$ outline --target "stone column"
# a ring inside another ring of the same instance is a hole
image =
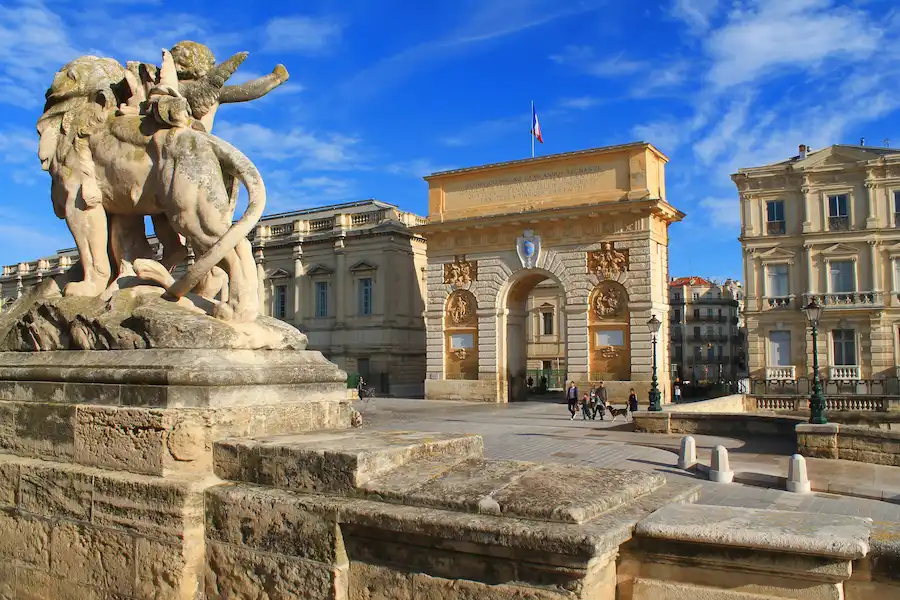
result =
[[[873,229],[878,227],[877,208],[877,186],[874,180],[867,180],[865,184],[867,192],[867,204],[868,212],[866,222],[866,229]]]
[[[261,314],[270,314],[266,309],[266,300],[265,287],[264,252],[261,247],[255,252],[255,260],[257,267],[257,274],[259,309]]]
[[[334,244],[334,250],[336,257],[335,282],[335,328],[343,328],[347,314],[347,285],[348,273],[346,264],[345,243],[344,238],[338,238]]]
[[[808,177],[804,177],[804,185],[800,188],[804,196],[804,221],[802,227],[803,233],[807,233],[812,231],[812,217],[815,204],[816,194],[811,188]]]
[[[302,247],[299,243],[293,249],[294,268],[293,289],[293,320],[295,325],[301,323],[306,316],[302,309],[309,300],[309,296],[305,294],[305,268],[302,261],[303,252]]]
[[[817,287],[815,277],[815,273],[812,254],[812,245],[804,245],[804,251],[806,255],[807,286],[807,291],[810,295],[816,293],[816,289]]]

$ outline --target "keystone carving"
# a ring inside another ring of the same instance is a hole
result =
[[[616,250],[611,242],[605,242],[600,250],[588,252],[587,256],[588,262],[588,270],[607,279],[613,278],[629,269],[628,250]]]
[[[457,255],[453,263],[447,263],[443,265],[443,280],[445,284],[463,285],[471,283],[477,279],[477,261],[467,261]]]

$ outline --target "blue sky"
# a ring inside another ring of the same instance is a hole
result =
[[[208,43],[220,61],[243,49],[251,54],[236,76],[244,79],[267,73],[280,61],[291,71],[291,81],[260,101],[221,108],[214,132],[234,143],[258,164],[269,189],[268,213],[371,197],[426,214],[426,186],[421,177],[433,171],[528,157],[531,99],[536,103],[546,142],[537,151],[546,154],[639,140],[652,142],[671,158],[667,171],[668,200],[689,216],[671,229],[670,270],[673,276],[741,277],[738,199],[728,175],[738,168],[778,161],[795,154],[800,142],[817,148],[834,143],[900,141],[900,44],[900,9],[891,0],[648,0],[639,3],[608,0],[313,0],[302,2],[79,0],[28,1],[0,0],[0,265],[33,259],[72,245],[65,223],[54,218],[49,198],[49,178],[38,166],[34,125],[54,71],[83,53],[159,63],[160,49],[187,38]]]

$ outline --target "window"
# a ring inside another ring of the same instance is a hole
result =
[[[707,361],[711,363],[714,359],[714,352],[715,352],[714,348],[711,344],[707,346]]]
[[[780,200],[766,202],[767,220],[767,233],[771,235],[785,234],[784,202]]]
[[[894,227],[900,227],[900,191],[893,191],[893,201],[894,223]]]
[[[329,284],[325,281],[319,281],[315,283],[315,316],[319,318],[328,317],[328,300]]]
[[[846,194],[832,195],[828,197],[829,225],[829,230],[849,230],[850,221],[849,218],[849,196]]]
[[[693,315],[695,320],[699,320],[700,316],[700,310],[698,309],[694,309],[693,311]]]
[[[855,264],[851,261],[833,261],[829,263],[829,275],[830,291],[833,293],[848,293],[856,291],[855,270]]]
[[[854,330],[833,330],[832,335],[834,354],[833,358],[835,366],[855,366],[857,363],[856,357],[855,334]]]
[[[697,339],[701,337],[701,329],[698,325],[693,328],[693,335],[695,339]]]
[[[551,361],[546,360],[542,361],[542,370],[544,371],[548,371],[548,372],[552,370],[552,361]]]
[[[286,318],[286,285],[276,285],[274,289],[274,316],[279,319],[283,319]]]
[[[712,308],[707,308],[706,311],[706,316],[709,318],[713,317],[713,312]]]
[[[553,313],[549,311],[541,312],[542,322],[542,335],[553,335],[554,329]]]
[[[724,354],[724,346],[718,346],[717,349],[717,356],[719,361],[722,361]]]
[[[789,331],[772,331],[769,335],[769,362],[770,366],[791,366],[791,336]]]
[[[767,265],[766,269],[767,273],[767,283],[766,295],[770,297],[785,297],[789,295],[789,274],[788,265],[784,264]]]
[[[372,287],[373,282],[372,278],[362,278],[358,280],[358,311],[360,316],[368,316],[372,315],[373,305],[373,291]]]
[[[680,310],[674,310],[673,313],[673,321],[677,322],[681,322],[681,314]]]
[[[693,300],[699,300],[699,293],[695,293],[697,292],[693,293]]]
[[[676,292],[674,293],[673,294],[673,299],[680,302],[681,300],[681,296],[680,292]]]

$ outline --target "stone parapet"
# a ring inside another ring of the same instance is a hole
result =
[[[891,431],[832,423],[822,425],[808,424],[804,423],[796,426],[796,433],[798,452],[802,455],[811,457],[849,460],[900,467],[900,431]]]

